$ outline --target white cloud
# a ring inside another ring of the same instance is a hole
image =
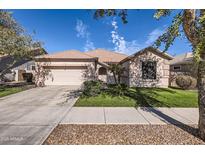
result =
[[[138,40],[134,40],[132,41],[126,41],[126,48],[125,53],[130,54],[134,53],[140,50],[146,46],[143,46],[136,41]]]
[[[134,53],[135,52],[140,49],[140,45],[137,42],[137,40],[130,41],[126,41],[125,38],[118,33],[118,28],[117,23],[114,18],[111,23],[111,24],[113,28],[113,30],[111,32],[112,43],[114,44],[114,50],[117,52],[128,54]]]
[[[111,32],[112,43],[114,44],[114,50],[117,52],[128,54],[128,55],[136,52],[148,46],[152,45],[157,38],[162,34],[163,34],[164,30],[158,29],[160,28],[155,29],[149,33],[147,39],[144,43],[140,43],[136,40],[128,41],[122,36],[118,33],[118,27],[117,23],[114,18],[111,23],[113,30]]]
[[[87,37],[85,36],[90,34],[87,32],[87,25],[84,24],[82,20],[77,20],[76,26],[75,29],[77,32],[77,37],[83,38]]]
[[[155,29],[148,34],[147,41],[144,43],[148,46],[151,45],[156,41],[159,36],[163,34],[164,30],[162,30],[158,28]]]
[[[75,29],[77,33],[77,34],[76,36],[80,38],[85,39],[85,41],[84,50],[87,51],[95,49],[94,43],[92,42],[90,38],[90,34],[88,30],[88,26],[85,24],[84,24],[82,20],[77,20],[76,26]]]
[[[87,38],[84,48],[85,51],[94,50],[95,48],[94,43],[88,39]]]
[[[126,40],[123,36],[119,34],[118,29],[118,24],[114,17],[111,23],[113,29],[111,32],[111,42],[112,42],[114,46],[114,50],[117,52],[124,53],[129,55],[138,51],[148,46],[152,45],[157,38],[164,32],[164,27],[163,29],[157,28],[152,31],[148,34],[147,39],[144,43],[140,43],[136,40],[132,40],[130,41]],[[87,51],[95,49],[95,46],[93,42],[91,41],[90,36],[91,35],[89,31],[88,30],[88,26],[81,20],[77,20],[76,26],[75,29],[77,33],[76,36],[79,38],[85,39],[85,41],[84,50]]]

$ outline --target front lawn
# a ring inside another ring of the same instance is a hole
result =
[[[139,107],[137,106],[146,107],[198,107],[197,102],[198,96],[197,91],[182,90],[178,89],[168,88],[128,88],[130,89],[126,92],[126,96],[117,96],[107,93],[103,93],[97,96],[93,97],[82,97],[82,95],[76,103],[75,106],[89,107],[93,106],[94,107]]]
[[[26,89],[22,87],[4,87],[0,86],[0,97],[2,97],[12,94],[23,91],[24,90]]]
[[[100,95],[93,97],[82,97],[76,102],[75,106],[79,106],[92,107],[92,106],[99,107],[114,107],[112,106],[117,107],[132,107],[136,105],[135,100],[129,97],[125,96],[113,96],[106,94],[100,94]]]

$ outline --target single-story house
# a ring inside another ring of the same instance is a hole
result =
[[[36,61],[36,67],[41,67],[48,72],[45,76],[44,83],[45,81],[45,85],[63,85],[82,86],[83,82],[87,80],[92,80],[99,79],[107,83],[112,84],[114,83],[114,79],[112,73],[108,70],[109,64],[119,64],[123,66],[126,70],[123,75],[122,82],[129,86],[150,87],[168,87],[169,83],[169,71],[170,73],[169,61],[173,59],[173,57],[156,49],[152,47],[148,47],[142,50],[141,50],[130,56],[123,54],[115,52],[102,49],[97,49],[92,51],[84,52],[73,50],[55,53],[42,56],[38,56],[35,61]]]

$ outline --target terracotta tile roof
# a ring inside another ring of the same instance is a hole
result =
[[[45,55],[37,57],[38,58],[43,58],[58,59],[91,59],[95,57],[93,57],[88,55],[82,52],[75,50],[67,50],[69,51],[58,52],[53,54]]]
[[[97,59],[101,62],[115,62],[113,63],[120,62],[122,60],[127,57],[127,55],[119,53],[113,51],[109,51],[104,49],[97,49],[95,50],[94,50],[86,52],[85,53],[93,57],[97,57],[100,59]]]

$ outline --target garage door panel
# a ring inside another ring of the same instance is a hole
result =
[[[86,69],[50,69],[50,72],[45,82],[46,85],[83,85],[81,84],[85,81],[84,77],[84,74]]]

